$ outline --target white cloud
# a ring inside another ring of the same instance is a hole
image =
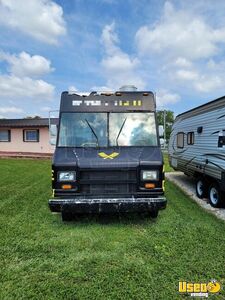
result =
[[[103,45],[105,49],[105,56],[102,60],[101,64],[103,69],[103,72],[107,80],[107,86],[114,88],[112,89],[117,89],[121,86],[126,84],[135,85],[137,88],[142,89],[145,87],[145,83],[138,69],[140,65],[140,62],[137,57],[132,57],[126,53],[122,51],[118,45],[119,39],[115,31],[115,23],[105,26],[102,32],[101,40]]]
[[[183,80],[192,80],[190,81],[196,80],[200,77],[199,76],[197,72],[193,70],[186,70],[180,69],[182,70],[178,70],[176,73],[176,78]]]
[[[38,100],[45,100],[52,99],[54,91],[54,86],[42,80],[35,80],[28,77],[19,78],[19,77],[12,75],[0,75],[0,98],[4,99],[8,97],[12,99],[31,98],[35,98]]]
[[[166,2],[164,6],[164,11],[160,20],[153,26],[144,26],[139,29],[136,34],[136,42],[140,53],[148,56],[153,53],[158,54],[165,54],[170,57],[181,57],[192,60],[206,58],[219,54],[220,49],[219,47],[221,43],[225,43],[225,27],[217,28],[210,26],[208,21],[206,21],[199,15],[195,15],[186,10],[176,10],[170,2]]]
[[[105,86],[93,86],[91,89],[91,91],[102,92],[106,92],[113,91],[113,89],[109,87]]]
[[[217,61],[217,62],[212,59],[211,59],[206,62],[206,66],[209,72],[217,72],[218,75],[218,72],[224,72],[225,68],[225,61],[223,60]]]
[[[8,64],[8,73],[2,74],[0,72],[0,99],[4,100],[10,97],[10,101],[15,100],[21,99],[25,99],[48,100],[52,99],[53,97],[55,87],[54,86],[39,78],[39,76],[43,75],[52,71],[51,62],[42,56],[36,55],[32,56],[24,51],[17,55],[0,52],[0,60],[5,60]]]
[[[30,1],[24,0],[0,0],[0,23],[6,26],[22,32],[38,40],[51,44],[56,44],[59,37],[66,33],[66,27],[65,22],[63,18],[63,11],[62,7],[53,1],[49,0],[34,0]]]
[[[115,22],[114,22],[109,25],[106,25],[103,29],[101,39],[106,51],[107,55],[112,55],[116,53],[120,52],[120,48],[117,45],[118,42],[119,44],[119,39],[116,33],[115,32]]]
[[[189,70],[184,69],[180,69],[173,73],[172,77],[177,81],[175,82],[179,82],[184,85],[188,84],[189,87],[197,91],[202,93],[211,92],[218,89],[222,88],[224,84],[225,78],[225,74],[220,72],[219,71],[216,67],[217,66],[214,66],[215,70],[207,70],[207,68],[212,68],[211,63],[208,65],[210,66],[206,65],[206,68],[203,68],[203,70],[198,70],[197,68],[193,68]]]
[[[105,68],[113,72],[118,71],[118,72],[122,72],[127,71],[125,72],[133,71],[139,64],[139,60],[136,58],[132,59],[125,53],[121,53],[123,52],[119,53],[118,53],[112,56],[107,57],[104,59],[103,59],[102,63]]]
[[[0,107],[0,113],[6,114],[7,113],[23,113],[23,109],[16,107],[13,106],[9,107]]]
[[[140,60],[148,62],[156,61],[158,73],[163,77],[163,81],[166,82],[165,89],[168,87],[167,82],[175,89],[188,89],[198,93],[207,93],[215,91],[219,91],[224,92],[223,87],[225,80],[225,62],[222,61],[222,54],[224,50],[225,40],[225,27],[223,22],[212,23],[212,19],[205,17],[210,15],[210,12],[204,13],[204,10],[195,10],[189,5],[180,5],[180,9],[176,8],[169,2],[165,2],[162,14],[156,23],[140,27],[136,34],[135,38]]]
[[[74,86],[69,86],[68,88],[68,92],[74,92],[78,91],[76,87]]]
[[[221,78],[220,76],[212,75],[201,75],[197,81],[195,82],[194,83],[194,87],[195,87],[197,91],[204,92],[204,93],[214,91],[214,90],[222,88],[224,85],[224,80],[225,78]]]
[[[4,60],[8,62],[9,66],[8,68],[9,72],[15,75],[15,76],[24,77],[28,76],[31,77],[36,77],[41,76],[50,72],[54,70],[51,66],[51,62],[44,57],[39,55],[35,55],[31,56],[31,55],[23,51],[17,55],[13,54],[13,55],[7,53],[1,52],[0,53],[0,60]]]
[[[188,68],[192,66],[192,63],[190,61],[183,57],[179,57],[175,60],[174,65],[179,67]]]
[[[156,94],[156,103],[158,108],[161,108],[166,106],[166,105],[178,103],[176,102],[180,101],[180,96],[176,93],[172,93],[167,90],[163,89],[160,89]]]
[[[49,112],[51,109],[51,107],[45,106],[43,108],[42,106],[40,110],[44,112]]]

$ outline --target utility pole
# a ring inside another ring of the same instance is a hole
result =
[[[166,111],[164,108],[164,150],[166,146]]]

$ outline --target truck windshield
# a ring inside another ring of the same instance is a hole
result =
[[[59,134],[58,146],[65,147],[97,147],[120,146],[157,146],[157,137],[155,119],[154,113],[138,112],[126,113],[76,113],[62,113],[61,118]]]

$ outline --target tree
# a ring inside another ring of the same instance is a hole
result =
[[[41,119],[41,117],[36,115],[37,116],[27,116],[23,119]]]
[[[174,112],[169,110],[165,110],[166,118],[166,140],[168,141],[170,137],[171,132],[173,123],[174,123]],[[157,112],[157,117],[158,125],[160,125],[164,126],[164,110],[161,110]]]

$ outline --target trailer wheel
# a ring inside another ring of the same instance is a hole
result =
[[[211,206],[216,207],[221,207],[223,202],[223,199],[222,194],[218,185],[219,184],[214,183],[210,185],[209,190],[209,201]]]
[[[196,183],[196,193],[197,197],[201,199],[206,197],[207,195],[206,183],[204,179],[202,177],[198,177],[200,178],[197,178]]]
[[[149,213],[150,217],[153,218],[157,218],[158,214],[158,209],[153,209],[155,210],[151,210]]]

